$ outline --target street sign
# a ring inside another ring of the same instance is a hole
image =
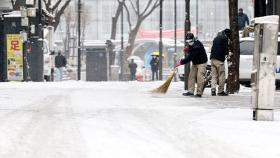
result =
[[[23,45],[22,40],[20,34],[7,34],[6,38],[7,40],[7,80],[10,81],[22,81],[23,79]]]

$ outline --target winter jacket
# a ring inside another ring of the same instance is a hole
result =
[[[133,62],[129,63],[130,72],[131,74],[135,74],[136,72],[137,64]]]
[[[65,67],[67,63],[66,58],[62,55],[57,55],[55,58],[55,66],[56,68]]]
[[[203,64],[207,62],[208,60],[206,52],[202,43],[198,40],[196,40],[192,46],[189,46],[189,51],[186,53],[188,53],[186,58],[181,60],[181,64],[185,64],[191,61],[195,65],[199,64]]]
[[[240,30],[244,29],[246,23],[246,21],[248,26],[249,24],[249,19],[247,15],[243,13],[241,15],[239,12],[238,17],[238,29]]]
[[[213,45],[211,51],[210,59],[215,59],[220,61],[223,62],[225,61],[225,56],[228,55],[229,51],[228,39],[223,32],[222,34],[218,34],[214,39],[213,41]]]
[[[152,72],[153,71],[158,71],[159,67],[159,60],[156,58],[152,58],[151,62],[150,63]]]

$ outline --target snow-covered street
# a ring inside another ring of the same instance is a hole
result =
[[[151,94],[151,90],[159,86],[163,82],[87,82],[65,81],[67,82],[43,83],[21,83],[13,82],[0,84],[0,158],[7,158],[265,158],[280,158],[280,92],[276,92],[276,109],[274,113],[275,121],[271,122],[253,121],[250,102],[251,96],[250,88],[241,87],[240,93],[224,97],[210,97],[210,88],[206,89],[205,95],[201,98],[195,98],[182,96],[183,88],[183,82],[172,83],[167,94],[163,95]]]

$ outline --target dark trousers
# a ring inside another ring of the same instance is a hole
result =
[[[136,73],[131,73],[130,75],[130,79],[131,81],[135,80],[136,77],[135,76]]]
[[[158,71],[152,71],[152,80],[154,80],[154,76],[156,75],[156,80],[158,80]]]

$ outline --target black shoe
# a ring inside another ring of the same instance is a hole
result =
[[[216,91],[214,90],[212,90],[211,93],[212,96],[216,96]]]
[[[218,92],[218,96],[228,96],[228,93],[225,93],[224,91],[219,93]]]
[[[188,96],[193,96],[195,94],[188,92],[184,93],[181,95]]]
[[[202,98],[201,97],[203,96],[201,94],[197,94],[192,97]]]

